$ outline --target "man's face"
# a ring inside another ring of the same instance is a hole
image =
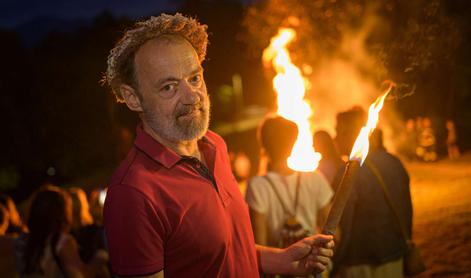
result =
[[[142,117],[144,124],[151,128],[153,133],[164,140],[172,142],[190,141],[202,137],[208,129],[210,110],[210,105],[206,87],[203,77],[203,71],[196,52],[188,41],[181,39],[152,39],[147,42],[136,52],[135,61],[135,69],[138,86],[137,90],[141,97]]]

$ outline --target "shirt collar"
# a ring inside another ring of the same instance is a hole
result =
[[[177,153],[156,140],[143,129],[142,123],[137,126],[136,131],[136,138],[134,142],[134,146],[162,165],[167,168],[171,168],[183,158]],[[198,146],[202,152],[206,153],[206,150],[210,149],[214,149],[214,143],[211,139],[204,135],[198,142]]]

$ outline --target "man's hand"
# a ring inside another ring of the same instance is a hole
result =
[[[284,261],[290,266],[285,274],[292,275],[306,275],[314,273],[322,273],[330,262],[330,259],[333,255],[333,248],[334,246],[333,237],[329,235],[318,234],[303,239],[284,249],[283,256],[285,257]]]

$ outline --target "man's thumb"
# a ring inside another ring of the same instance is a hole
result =
[[[315,236],[313,240],[313,245],[318,246],[322,246],[327,243],[333,240],[333,236],[331,235],[319,234]]]

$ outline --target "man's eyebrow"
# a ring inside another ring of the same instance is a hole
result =
[[[159,82],[156,83],[156,87],[159,87],[163,85],[164,83],[169,82],[179,82],[180,80],[180,79],[175,77],[169,76],[170,77],[163,78],[157,81]],[[203,67],[199,66],[192,71],[191,71],[189,75],[194,75],[200,73],[201,73],[204,71]]]
[[[156,87],[158,88],[164,84],[168,82],[178,82],[179,80],[178,78],[174,77],[168,77],[166,78],[165,78],[158,80],[157,84],[156,82]]]
[[[193,70],[190,74],[191,75],[197,74],[198,73],[202,73],[204,70],[202,66],[199,66]]]

